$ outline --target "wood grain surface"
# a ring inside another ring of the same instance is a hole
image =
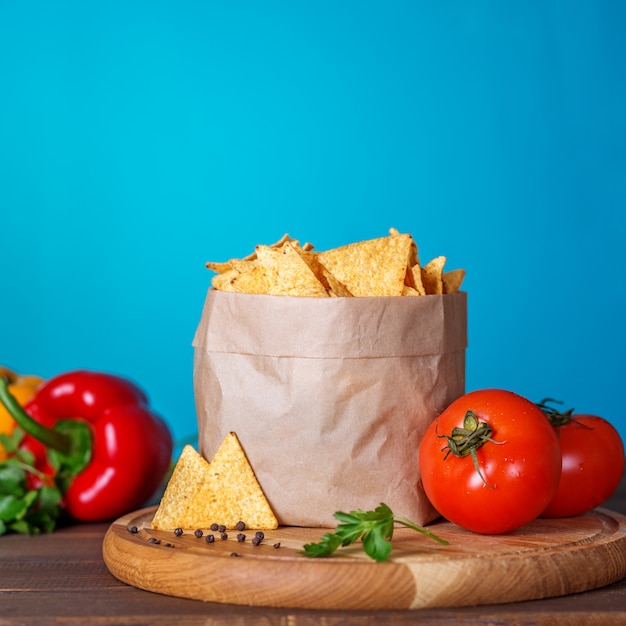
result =
[[[104,560],[110,572],[121,581],[141,589],[176,597],[240,605],[313,609],[351,609],[366,610],[477,606],[561,596],[607,585],[626,577],[626,517],[608,510],[599,509],[579,517],[560,520],[538,520],[514,532],[499,536],[484,536],[471,533],[446,522],[431,524],[431,529],[450,543],[446,547],[404,528],[397,529],[394,536],[392,558],[386,563],[376,563],[364,555],[358,545],[342,549],[337,556],[324,559],[311,559],[300,554],[303,543],[319,540],[324,529],[288,527],[266,532],[262,543],[255,547],[251,541],[255,531],[245,531],[246,540],[240,543],[232,530],[228,539],[206,543],[206,531],[198,538],[191,530],[178,537],[171,531],[152,531],[150,524],[155,508],[151,507],[127,515],[112,523],[105,535],[102,548]]]

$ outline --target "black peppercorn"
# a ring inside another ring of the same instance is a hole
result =
[[[245,542],[246,538],[246,535],[242,533],[238,533],[237,536],[237,541],[240,542]]]
[[[200,538],[203,536],[203,531],[200,529],[198,529],[194,531],[194,533],[195,537]]]
[[[238,521],[236,525],[236,530],[241,531],[245,530],[246,526],[244,522],[242,521]]]
[[[228,534],[226,532],[222,532],[220,535],[221,539],[224,540],[228,539]]]
[[[218,524],[214,523],[210,525],[210,530],[214,532],[219,530]]]
[[[215,536],[212,534],[208,534],[205,539],[206,542],[209,543],[213,543],[215,539]]]
[[[183,533],[183,529],[179,527],[174,530],[174,533],[177,537],[182,535]]]

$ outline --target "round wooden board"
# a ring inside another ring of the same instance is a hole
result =
[[[198,539],[190,529],[178,538],[172,531],[151,530],[151,521],[156,507],[139,510],[120,518],[109,527],[103,542],[103,558],[112,575],[127,584],[161,594],[222,603],[290,608],[339,609],[411,609],[496,604],[564,595],[604,586],[626,577],[626,517],[607,510],[598,509],[579,517],[557,520],[538,520],[516,531],[500,536],[477,535],[442,520],[429,526],[435,533],[448,541],[450,545],[442,545],[413,531],[398,527],[394,534],[392,556],[388,562],[378,563],[365,556],[359,545],[343,548],[333,557],[321,559],[307,558],[300,553],[303,543],[318,542],[325,530],[318,528],[281,527],[273,531],[265,531],[265,539],[257,547],[251,543],[254,532],[247,529],[245,542],[237,542],[237,531],[230,531],[229,539],[207,543],[204,536]]]

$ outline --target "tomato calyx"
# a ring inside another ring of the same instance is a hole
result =
[[[564,404],[560,401],[549,398],[545,398],[539,403],[537,405],[548,419],[553,427],[559,428],[573,422],[586,428],[592,429],[592,427],[577,420],[573,417],[574,409],[572,408],[565,411],[559,411],[554,407],[549,405],[549,403]]]
[[[485,485],[489,488],[494,488],[494,486],[488,484],[480,468],[476,452],[478,448],[488,442],[500,445],[505,442],[497,441],[492,438],[493,430],[487,422],[481,420],[475,412],[470,409],[466,413],[463,420],[463,427],[454,427],[450,435],[441,435],[437,434],[437,438],[446,438],[448,445],[441,449],[445,451],[444,460],[446,460],[451,453],[458,458],[462,458],[470,455],[473,461],[474,467]]]

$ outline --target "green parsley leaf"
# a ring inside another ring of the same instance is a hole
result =
[[[35,535],[42,532],[46,533],[54,530],[61,512],[62,494],[61,482],[65,479],[61,474],[52,478],[43,476],[34,465],[35,460],[33,454],[19,447],[25,432],[16,427],[12,436],[0,435],[0,441],[6,444],[7,457],[0,462],[0,536],[10,532]],[[39,487],[29,488],[29,477],[46,478]]]
[[[328,533],[323,535],[320,542],[313,544],[308,544],[304,546],[305,552],[307,556],[316,557],[324,557],[329,556],[342,545],[342,540],[337,534]]]
[[[2,493],[19,497],[23,491],[23,486],[25,479],[25,471],[15,459],[9,459],[0,465],[0,483],[2,486]]]
[[[379,562],[387,560],[392,550],[392,540],[395,523],[404,526],[423,534],[446,546],[448,542],[426,529],[419,526],[407,518],[395,515],[387,504],[382,503],[372,511],[355,510],[348,513],[338,511],[333,515],[340,522],[337,526],[334,533],[327,533],[322,536],[320,542],[303,545],[303,554],[312,558],[327,557],[333,554],[338,548],[350,545],[361,539],[364,552],[372,559]]]

